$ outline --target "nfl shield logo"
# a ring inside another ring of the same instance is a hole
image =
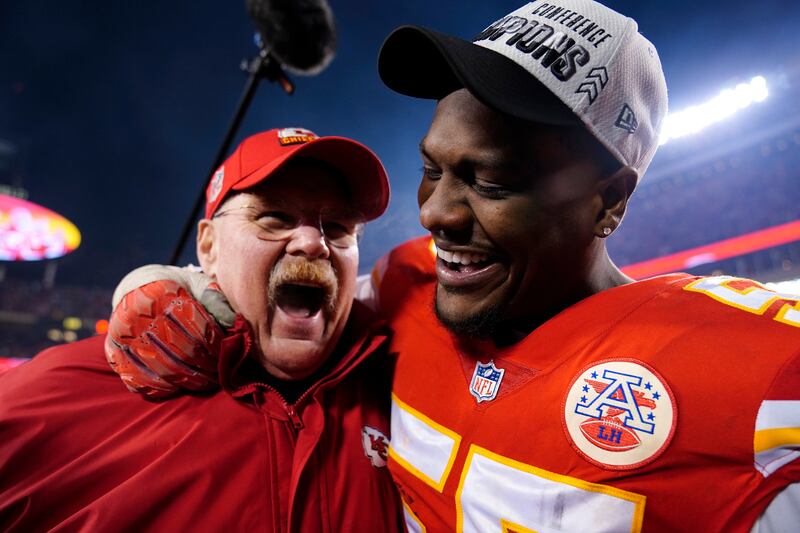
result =
[[[497,368],[492,360],[487,364],[477,362],[470,385],[470,392],[476,399],[478,403],[495,399],[499,389],[505,370]]]

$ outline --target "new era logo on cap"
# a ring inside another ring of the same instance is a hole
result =
[[[625,103],[615,123],[616,126],[625,130],[630,134],[634,134],[638,126],[638,122],[632,109]]]

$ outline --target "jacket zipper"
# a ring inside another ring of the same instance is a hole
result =
[[[304,426],[303,422],[296,410],[294,406],[304,399],[309,391],[307,391],[293,404],[289,404],[283,395],[273,387],[265,383],[253,383],[257,387],[261,387],[275,393],[279,397],[283,404],[286,413],[294,429],[299,430],[303,428]],[[253,392],[254,401],[258,397],[257,405],[264,402],[263,393],[256,388]],[[260,394],[256,395],[258,391]]]
[[[286,411],[292,423],[295,430],[299,430],[303,428],[303,423],[301,419],[292,405],[287,405]]]
[[[273,392],[280,398],[284,405],[285,411],[291,422],[294,429],[299,430],[304,427],[303,422],[295,408],[296,405],[300,405],[303,401],[317,391],[322,389],[326,384],[332,381],[331,376],[328,376],[320,381],[314,384],[302,394],[293,404],[289,404],[283,395],[275,388],[265,383],[261,382],[252,383],[244,387],[240,387],[239,390],[251,387],[260,387]],[[374,338],[369,344],[371,349],[374,343]],[[363,343],[359,350],[364,350]]]

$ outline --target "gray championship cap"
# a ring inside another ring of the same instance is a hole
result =
[[[530,121],[560,125],[583,124],[618,161],[635,169],[641,178],[658,147],[659,130],[667,111],[667,87],[656,48],[639,33],[637,22],[591,0],[556,0],[551,2],[533,1],[498,20],[479,33],[471,42],[418,26],[402,26],[390,34],[381,49],[378,66],[381,78],[388,87],[402,94],[421,98],[440,99],[455,90],[464,87],[485,104],[498,111]]]

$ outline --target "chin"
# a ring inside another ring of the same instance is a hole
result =
[[[279,379],[290,381],[305,379],[318,370],[325,362],[330,355],[331,350],[327,349],[327,344],[319,340],[291,339],[273,339],[267,344],[268,350],[264,350],[261,356],[262,364],[269,373]]]
[[[436,297],[434,304],[435,313],[442,325],[454,334],[484,339],[490,338],[496,335],[501,328],[506,318],[501,306],[485,303],[477,307],[465,301],[461,304],[451,301],[463,299],[451,294],[443,298]],[[450,303],[446,303],[449,299]]]

